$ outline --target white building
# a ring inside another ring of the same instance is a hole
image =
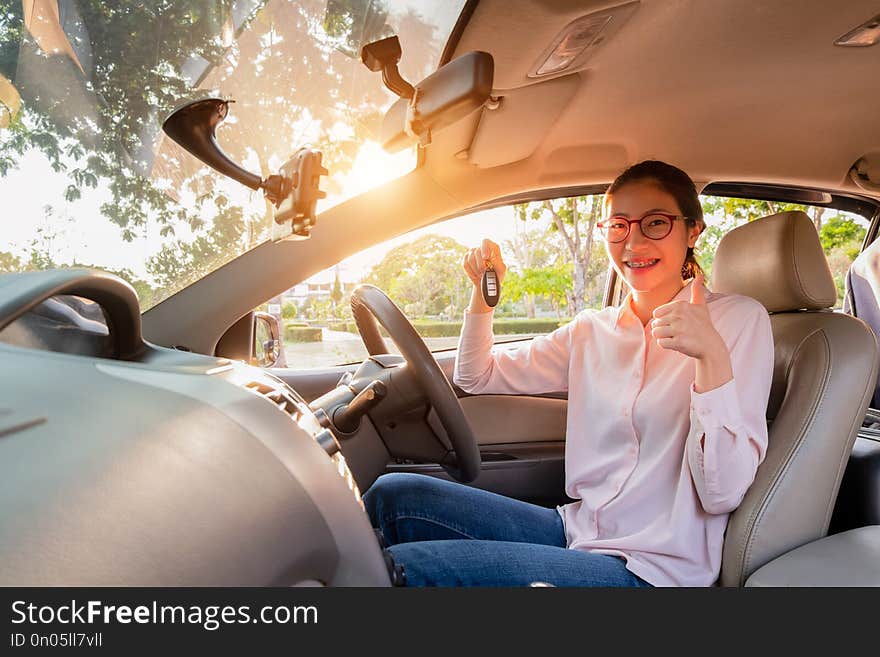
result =
[[[300,306],[308,299],[324,300],[330,298],[337,275],[344,294],[349,294],[360,282],[351,271],[346,268],[344,264],[340,264],[316,274],[302,283],[291,288],[282,294],[282,302],[292,302]]]

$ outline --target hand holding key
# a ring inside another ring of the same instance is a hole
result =
[[[500,297],[501,285],[506,269],[498,245],[488,239],[483,239],[480,247],[471,249],[465,254],[462,266],[475,288],[470,307],[471,312],[487,312],[496,305]]]

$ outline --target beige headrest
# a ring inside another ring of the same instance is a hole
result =
[[[719,292],[746,295],[759,301],[771,312],[805,309],[815,310],[831,307],[836,303],[836,288],[815,227],[809,217],[803,211],[790,211],[776,214],[750,222],[731,231],[722,238],[715,257],[712,275],[712,289]]]

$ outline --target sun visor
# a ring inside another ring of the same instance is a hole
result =
[[[581,84],[582,74],[573,74],[568,76],[553,79],[504,92],[498,91],[493,95],[500,100],[483,109],[478,129],[469,149],[468,160],[478,167],[487,168],[515,162],[527,158],[534,152],[571,101]]]

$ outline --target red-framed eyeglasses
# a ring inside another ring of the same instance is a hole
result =
[[[685,220],[685,216],[653,211],[645,214],[638,219],[631,219],[616,215],[596,224],[602,235],[609,243],[617,243],[626,240],[630,233],[632,224],[638,224],[643,235],[648,239],[657,240],[663,239],[671,233],[674,221],[678,219]]]

